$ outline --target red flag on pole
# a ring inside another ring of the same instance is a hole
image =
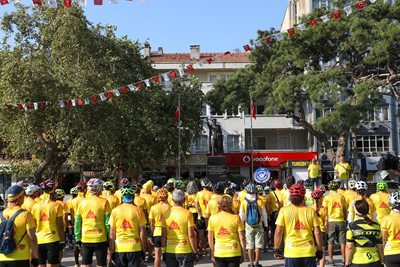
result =
[[[256,114],[253,101],[252,102],[252,116],[255,120],[256,118]]]
[[[317,25],[317,20],[315,19],[311,21],[310,22],[311,26],[312,24],[312,28],[316,23]]]
[[[180,111],[180,107],[178,106],[176,111],[175,114],[175,119],[176,121],[179,117]]]

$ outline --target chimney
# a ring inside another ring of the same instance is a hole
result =
[[[190,45],[190,59],[199,59],[200,57],[200,45]]]
[[[144,53],[144,57],[146,58],[151,57],[151,47],[149,43],[147,43],[145,44]]]
[[[162,47],[158,47],[158,55],[163,55],[163,48]]]

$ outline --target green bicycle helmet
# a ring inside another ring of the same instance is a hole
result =
[[[382,181],[378,182],[376,186],[377,186],[377,189],[382,191],[386,191],[388,186],[386,182],[385,181]]]
[[[57,196],[56,198],[58,199],[64,197],[66,193],[65,192],[63,189],[57,189],[56,188],[55,193]]]
[[[73,195],[77,195],[78,193],[78,191],[76,187],[74,187],[70,189],[70,194]]]
[[[181,180],[176,180],[175,183],[175,188],[182,189],[184,186],[184,182]]]
[[[258,192],[258,194],[262,195],[264,190],[263,191],[263,187],[261,185],[257,185],[256,187]]]
[[[127,195],[135,195],[136,191],[136,190],[130,188],[126,188],[121,190],[121,194],[122,196]]]
[[[113,182],[109,181],[108,181],[104,183],[103,186],[104,190],[107,190],[108,191],[113,189],[114,187],[114,186]]]
[[[177,181],[173,178],[169,178],[171,179],[168,179],[167,183],[172,183],[173,184]]]

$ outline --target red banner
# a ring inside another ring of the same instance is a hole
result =
[[[273,152],[269,153],[253,153],[253,166],[277,166],[281,163],[288,160],[310,160],[318,157],[318,152]],[[222,155],[226,157],[227,166],[251,166],[251,153],[227,153]]]

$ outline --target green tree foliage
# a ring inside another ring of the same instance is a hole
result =
[[[86,18],[82,9],[76,5],[71,8],[28,7],[17,4],[17,10],[9,14],[5,14],[1,22],[1,28],[5,35],[0,52],[0,103],[32,103],[42,101],[49,101],[44,110],[38,110],[11,108],[0,109],[0,136],[10,145],[7,149],[13,152],[12,163],[18,163],[20,157],[26,150],[34,154],[32,162],[17,169],[26,175],[33,175],[37,183],[44,178],[53,178],[64,163],[69,160],[73,162],[82,161],[104,164],[111,167],[123,162],[131,169],[139,170],[149,162],[157,162],[164,157],[176,156],[178,152],[178,123],[174,119],[179,93],[184,112],[182,116],[182,157],[186,154],[192,141],[197,138],[202,129],[201,113],[203,98],[200,82],[193,78],[184,78],[173,81],[173,91],[165,91],[161,85],[152,83],[150,87],[144,86],[135,92],[124,93],[120,89],[121,97],[115,96],[105,101],[92,102],[91,97],[99,93],[109,91],[156,75],[150,63],[142,59],[140,52],[141,45],[125,36],[120,38],[115,35],[116,27],[110,26],[92,25]],[[58,101],[76,99],[90,97],[90,105],[61,108]]]
[[[215,89],[207,94],[207,101],[218,111],[235,109],[239,106],[249,107],[249,92],[253,93],[253,99],[267,98],[266,115],[286,111],[287,115],[309,132],[326,148],[331,161],[344,152],[345,143],[350,132],[356,133],[358,124],[369,120],[368,114],[377,106],[382,94],[380,88],[389,89],[388,93],[399,99],[397,88],[400,82],[399,63],[400,56],[399,52],[400,24],[392,22],[400,19],[400,1],[396,1],[393,6],[378,0],[374,5],[367,1],[367,6],[359,10],[353,5],[353,13],[348,16],[343,9],[346,1],[337,0],[333,9],[324,8],[314,9],[312,13],[300,20],[308,30],[302,31],[296,27],[296,34],[289,38],[288,33],[283,33],[285,39],[281,41],[273,40],[271,46],[264,41],[262,46],[254,48],[249,57],[252,63],[248,68],[240,70],[228,80],[220,80],[215,83]],[[306,116],[307,104],[316,109],[325,110],[334,103],[332,112],[326,112],[326,117],[310,122]],[[327,139],[328,134],[339,138],[339,144],[336,156]],[[327,14],[331,20],[325,24],[321,20],[312,28],[309,21]],[[268,31],[258,31],[258,40],[275,33],[275,28]],[[342,17],[334,21],[330,12],[341,9]],[[325,63],[323,69],[320,63]]]

